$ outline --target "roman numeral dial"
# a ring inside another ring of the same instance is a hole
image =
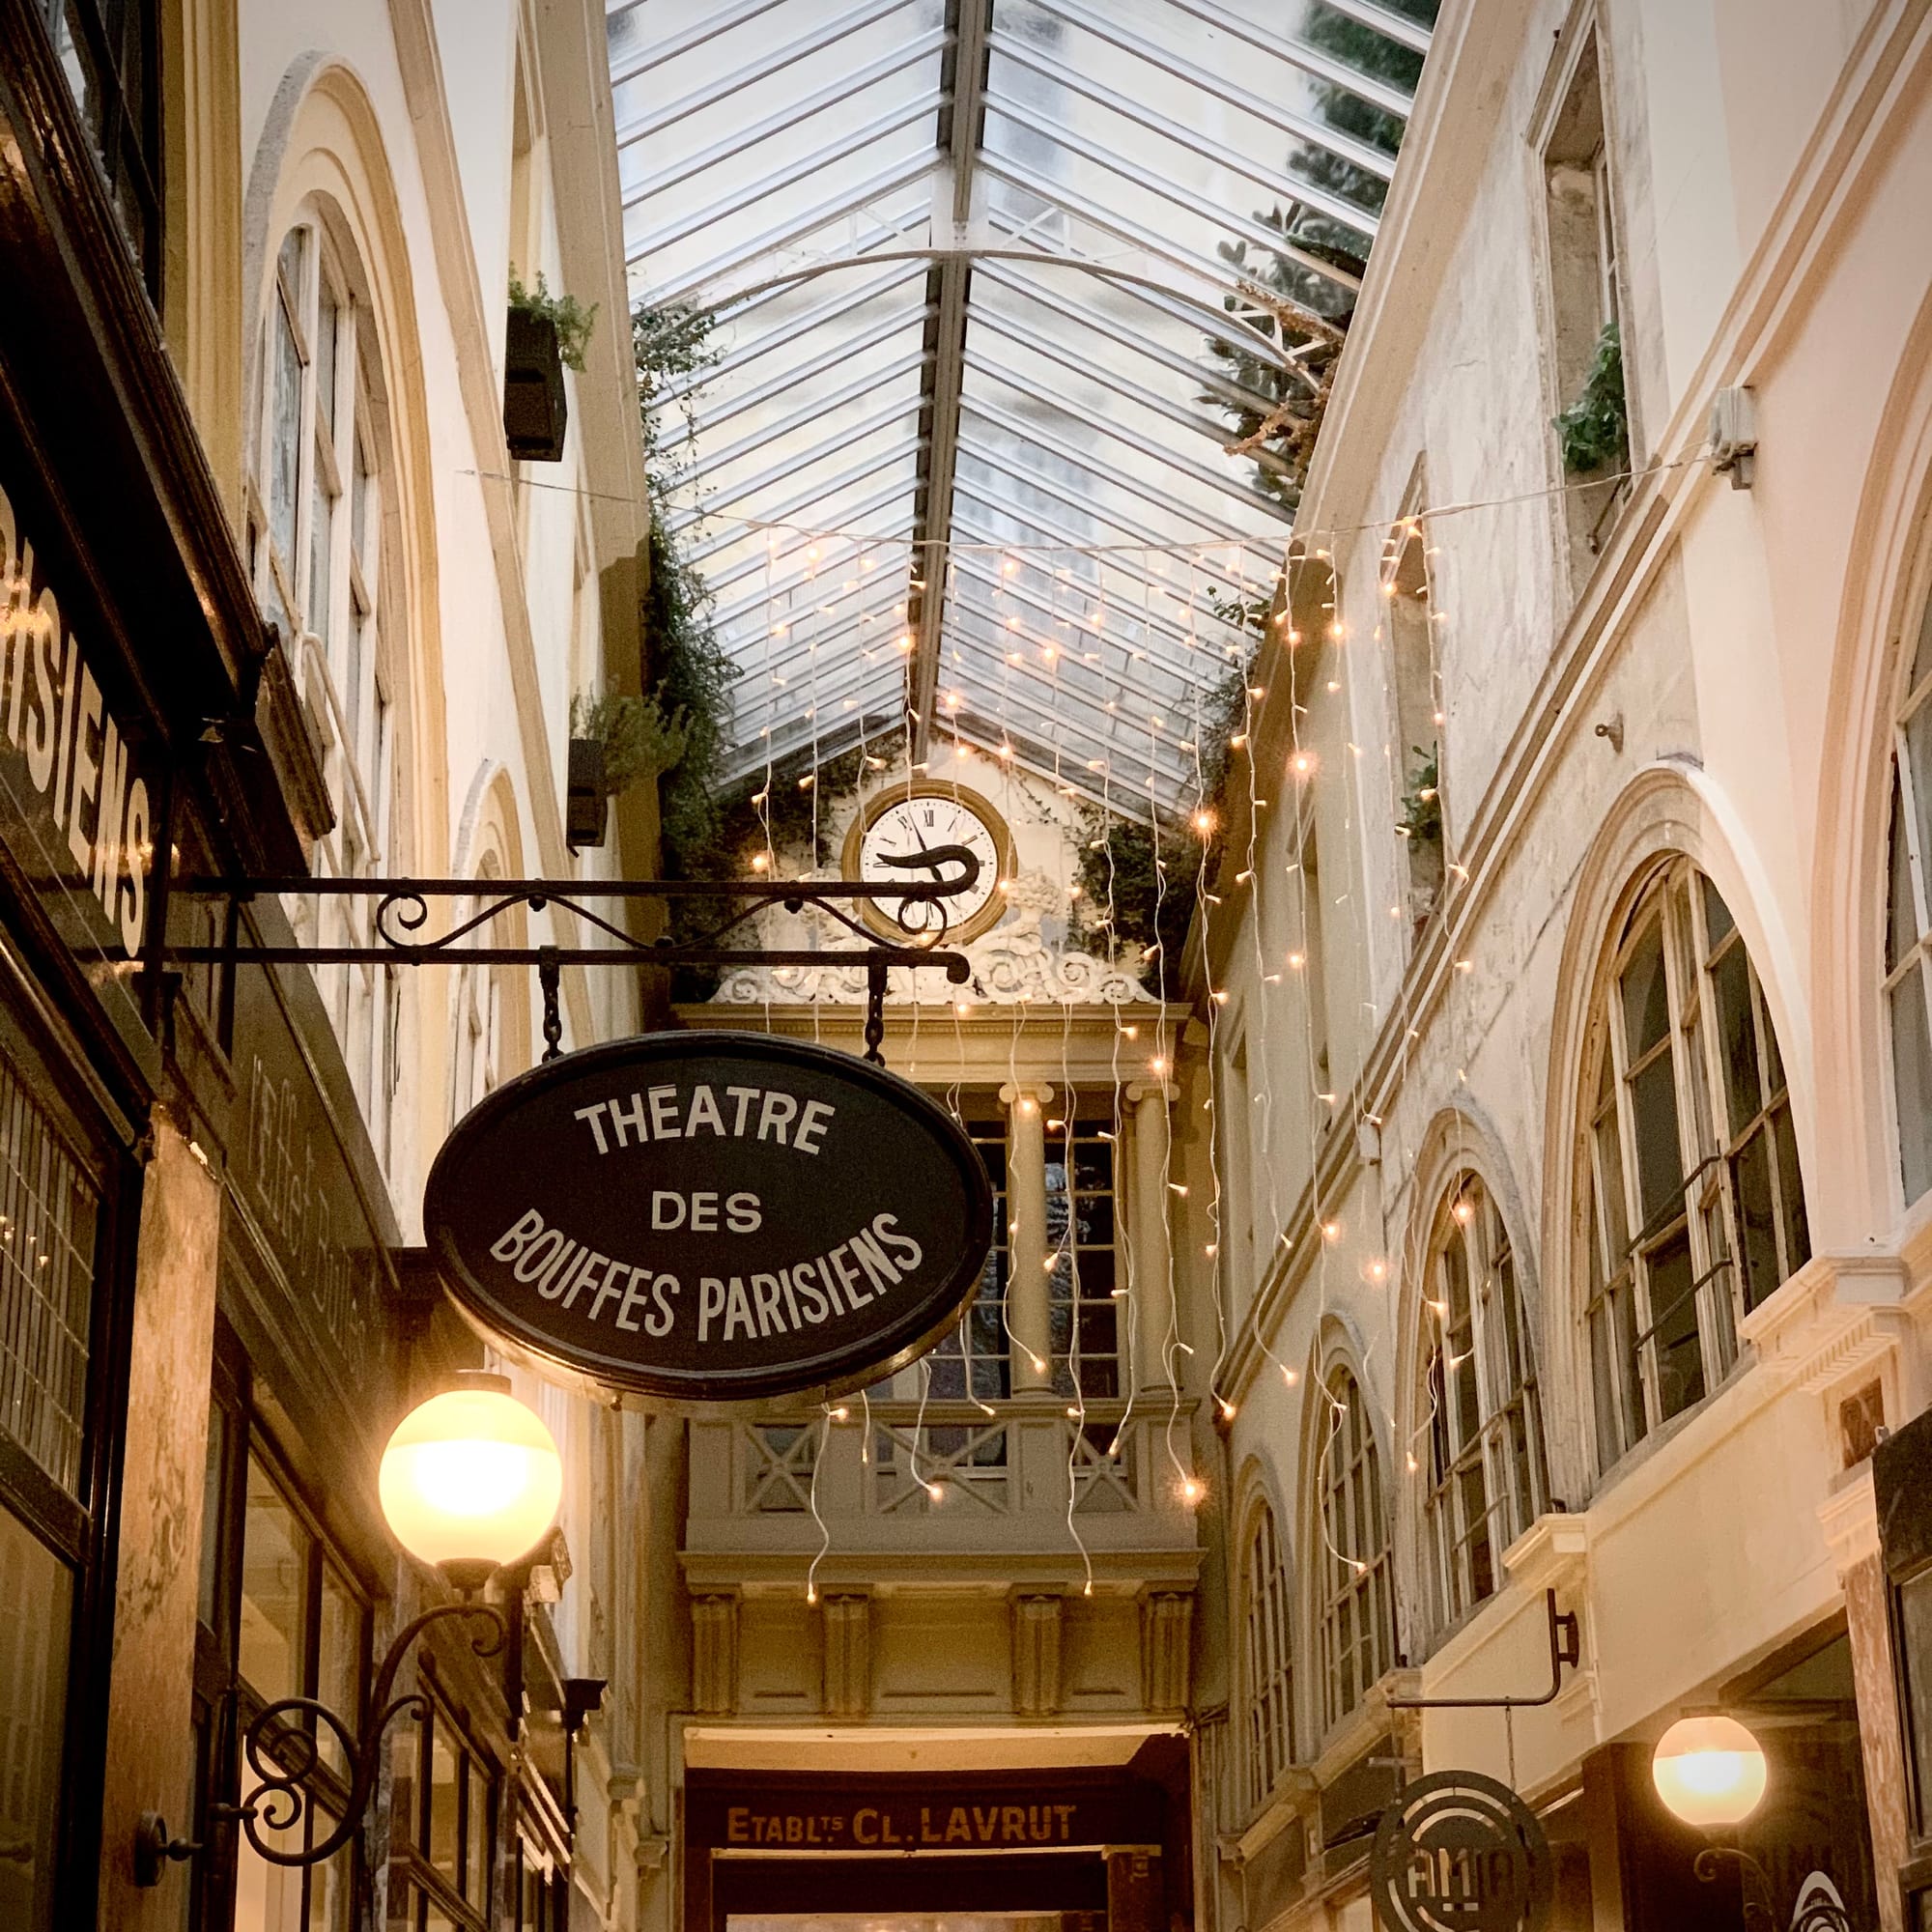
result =
[[[1002,882],[1012,876],[1013,853],[1010,832],[988,801],[965,788],[937,783],[909,790],[895,788],[874,797],[862,810],[846,838],[843,870],[846,877],[873,884],[941,877],[947,868],[937,863],[929,869],[885,862],[912,859],[945,846],[965,847],[980,863],[980,874],[970,889],[943,900],[947,943],[965,943],[997,923],[1005,909]],[[898,907],[888,901],[869,904],[864,914],[867,923],[884,936],[906,937],[895,917]],[[915,932],[925,930],[926,909],[915,905],[907,909],[907,923]]]

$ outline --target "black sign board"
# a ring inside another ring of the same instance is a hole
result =
[[[575,1053],[530,1070],[488,1097],[455,1127],[431,1171],[424,1201],[427,1240],[452,1293],[483,1325],[538,1356],[611,1386],[701,1406],[857,1387],[917,1356],[959,1321],[992,1240],[991,1187],[967,1135],[936,1102],[904,1080],[844,1054],[781,1038],[718,1032],[653,1034]]]
[[[1548,1922],[1554,1891],[1554,1871],[1548,1841],[1538,1819],[1509,1786],[1479,1773],[1448,1770],[1410,1782],[1380,1817],[1371,1855],[1371,1887],[1380,1924],[1396,1932],[1539,1932]]]

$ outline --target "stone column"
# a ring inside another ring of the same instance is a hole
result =
[[[1126,1097],[1133,1108],[1133,1168],[1130,1208],[1132,1237],[1130,1288],[1134,1312],[1134,1363],[1136,1386],[1143,1391],[1170,1389],[1176,1381],[1171,1338],[1175,1303],[1172,1248],[1169,1221],[1170,1104],[1179,1091],[1167,1082],[1135,1082],[1126,1088]]]
[[[189,1879],[185,1865],[170,1862],[156,1888],[136,1889],[132,1854],[138,1819],[146,1810],[160,1812],[176,1836],[192,1836],[193,1737],[190,1661],[194,1654],[221,1206],[220,1186],[200,1151],[157,1108],[153,1117],[153,1154],[144,1176],[135,1273],[113,1659],[108,1693],[108,1751],[103,1807],[99,1924],[113,1932],[158,1932],[181,1924]]]
[[[1015,1394],[1050,1390],[1052,1378],[1049,1287],[1045,1269],[1047,1256],[1044,1125],[1044,1107],[1054,1094],[1051,1086],[1003,1086],[1000,1096],[1009,1109],[1007,1195],[1009,1239],[1009,1270],[1007,1293],[1007,1322],[1012,1336],[1010,1378]]]

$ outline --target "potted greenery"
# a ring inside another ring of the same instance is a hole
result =
[[[655,696],[606,694],[594,697],[580,693],[571,704],[566,800],[566,838],[573,850],[604,845],[610,800],[645,778],[653,778],[676,765],[684,755],[690,732],[682,711],[667,716]]]
[[[1402,799],[1403,812],[1396,822],[1395,831],[1406,841],[1409,861],[1411,915],[1418,925],[1428,918],[1439,897],[1444,875],[1444,834],[1439,789],[1439,747],[1434,744],[1426,750],[1419,746],[1410,748],[1416,762],[1412,767]]]
[[[513,275],[510,283],[505,350],[503,422],[510,453],[521,461],[561,461],[569,414],[561,370],[566,366],[582,374],[584,353],[596,314],[595,304],[586,309],[572,297],[552,295],[540,271],[532,291]]]
[[[1613,321],[1605,324],[1582,386],[1575,401],[1552,420],[1557,433],[1564,470],[1568,475],[1580,476],[1607,469],[1628,469],[1630,458],[1629,428],[1625,378],[1618,325]]]

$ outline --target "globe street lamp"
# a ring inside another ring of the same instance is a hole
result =
[[[421,1719],[426,1708],[419,1692],[393,1695],[395,1678],[415,1639],[439,1621],[458,1617],[478,1626],[471,1647],[479,1657],[496,1656],[509,1631],[502,1611],[474,1595],[498,1571],[532,1553],[555,1521],[561,1499],[563,1467],[554,1442],[541,1419],[513,1396],[506,1377],[473,1371],[457,1377],[458,1386],[428,1399],[403,1419],[383,1452],[378,1493],[389,1529],[405,1551],[440,1571],[460,1599],[426,1609],[398,1631],[378,1667],[371,1691],[369,1727],[359,1743],[345,1718],[315,1699],[291,1696],[267,1705],[247,1725],[241,1743],[255,1785],[242,1804],[212,1806],[211,1817],[242,1824],[257,1855],[279,1866],[320,1863],[347,1844],[360,1827],[378,1776],[388,1727],[399,1717]],[[314,1844],[291,1851],[278,1843],[320,1795],[311,1785],[322,1760],[319,1731],[331,1732],[350,1789],[336,1828]],[[187,1859],[202,1847],[174,1838],[159,1814],[147,1813],[136,1830],[136,1883],[157,1884],[166,1861]]]
[[[1746,1725],[1720,1713],[1681,1718],[1664,1732],[1653,1753],[1652,1776],[1662,1802],[1680,1821],[1705,1832],[1734,1829],[1750,1816],[1765,1796],[1769,1768],[1761,1745]],[[1756,1917],[1775,1926],[1770,1877],[1754,1858],[1738,1847],[1711,1844],[1700,1850],[1691,1867],[1700,1882],[1716,1882],[1721,1859],[1737,1861],[1744,1889],[1742,1903],[1747,1924]],[[1749,1895],[1752,1878],[1765,1894],[1762,1900]]]

